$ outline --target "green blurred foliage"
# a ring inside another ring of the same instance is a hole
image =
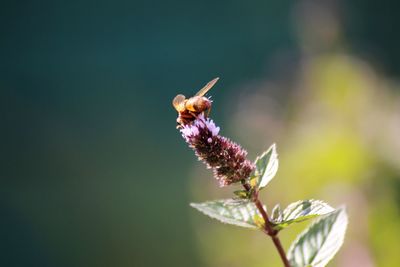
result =
[[[198,163],[175,129],[176,114],[170,101],[178,92],[189,96],[216,75],[222,78],[212,93],[214,102],[212,116],[222,128],[221,132],[248,147],[252,159],[276,141],[280,155],[280,171],[262,195],[270,208],[278,201],[282,206],[302,198],[320,198],[334,205],[347,203],[350,216],[349,232],[343,248],[331,266],[394,266],[400,261],[398,252],[400,187],[399,178],[399,87],[396,81],[400,67],[397,35],[391,32],[400,22],[395,13],[399,5],[385,1],[376,6],[368,1],[345,3],[330,1],[323,4],[316,1],[213,1],[191,2],[175,1],[41,1],[6,1],[0,10],[0,102],[2,129],[1,133],[0,236],[0,266],[279,266],[279,259],[270,242],[259,232],[218,224],[198,214],[188,206],[189,202],[230,196],[233,188],[218,188],[210,173]],[[286,248],[303,227],[297,225],[281,234]]]
[[[288,75],[282,74],[286,79],[281,80],[279,75],[266,77],[250,85],[242,85],[243,93],[233,96],[227,105],[232,106],[235,111],[230,129],[233,135],[251,148],[251,154],[259,154],[273,142],[277,141],[280,158],[280,167],[277,177],[272,181],[263,194],[267,204],[271,207],[276,203],[288,203],[301,199],[320,198],[336,206],[345,203],[348,207],[350,222],[345,244],[338,256],[329,266],[395,266],[400,260],[398,253],[399,241],[399,185],[400,173],[398,152],[400,148],[398,138],[400,134],[400,96],[396,82],[391,78],[375,69],[372,64],[352,54],[344,45],[345,41],[338,28],[336,38],[321,39],[324,35],[314,29],[316,25],[324,25],[326,16],[311,19],[307,17],[302,19],[302,15],[310,13],[308,9],[304,14],[299,10],[299,30],[307,29],[307,36],[302,36],[303,53],[296,65],[298,70]],[[232,254],[243,256],[240,266],[280,266],[277,254],[266,240],[251,241],[239,234],[226,235],[217,234],[221,229],[210,222],[207,228],[217,229],[205,234],[203,229],[199,231],[199,239],[204,248],[204,257],[208,259],[206,266],[230,266],[229,260]],[[209,251],[209,243],[216,243],[221,246],[234,243],[227,251],[225,256],[216,256]],[[300,228],[296,227],[283,232],[283,241],[288,247]],[[322,5],[317,5],[319,12],[332,15],[331,11]],[[311,39],[313,46],[312,51],[307,45]],[[289,94],[277,94],[285,89]],[[339,25],[338,22],[325,25]],[[214,192],[205,196],[214,196]],[[251,264],[245,261],[251,259]]]

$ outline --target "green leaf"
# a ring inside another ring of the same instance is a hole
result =
[[[272,210],[271,215],[271,221],[272,223],[277,222],[281,222],[283,217],[283,214],[279,204],[277,204],[277,206],[276,204]]]
[[[238,197],[242,199],[248,199],[249,197],[249,192],[246,190],[237,190],[233,192],[235,193],[234,194]]]
[[[322,201],[316,200],[310,199],[312,200],[303,200],[295,202],[291,204],[283,211],[281,216],[275,216],[273,210],[272,222],[275,226],[274,227],[275,229],[280,230],[287,227],[292,224],[304,221],[318,216],[327,214],[334,211],[334,209],[326,203]]]
[[[227,199],[223,200],[210,201],[202,203],[191,203],[190,205],[205,214],[224,223],[230,224],[243,227],[254,228],[258,228],[263,222],[262,217],[254,203],[248,200],[240,199]]]
[[[276,151],[276,146],[274,143],[270,148],[255,160],[256,169],[254,173],[253,178],[256,183],[257,187],[260,189],[266,186],[272,179],[275,175],[278,169],[279,163],[278,159],[278,155]]]
[[[320,218],[315,222],[311,226],[298,236],[291,246],[288,252],[288,258],[292,267],[303,267],[307,266],[318,267],[323,267],[330,261],[342,245],[344,238],[348,222],[348,218],[346,213],[345,208],[341,208],[325,216]]]

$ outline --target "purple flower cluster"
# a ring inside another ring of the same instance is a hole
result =
[[[201,114],[193,123],[185,125],[180,130],[184,138],[189,145],[195,152],[196,156],[207,165],[207,167],[213,170],[214,176],[219,182],[222,187],[242,180],[248,178],[255,167],[253,163],[246,159],[247,152],[238,145],[227,138],[218,135],[220,128],[216,126],[214,122],[210,119],[205,117]]]

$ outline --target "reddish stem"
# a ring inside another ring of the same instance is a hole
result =
[[[285,267],[291,267],[279,238],[278,237],[278,231],[274,229],[272,224],[267,213],[258,197],[258,191],[257,191],[255,192],[254,192],[252,200],[255,204],[265,222],[264,228],[262,229],[264,233],[271,237],[274,244],[276,248]],[[245,182],[243,181],[242,183],[246,191],[250,192],[251,188],[251,186]]]

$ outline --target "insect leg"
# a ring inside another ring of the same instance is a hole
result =
[[[211,105],[210,107],[207,111],[207,113],[206,117],[209,117],[209,115],[211,111]]]

